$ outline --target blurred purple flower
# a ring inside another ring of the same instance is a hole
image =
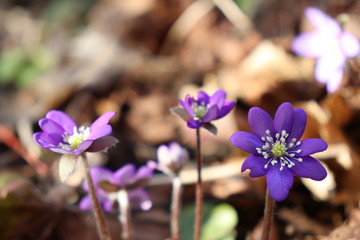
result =
[[[171,142],[168,146],[164,145],[159,146],[157,150],[157,156],[159,164],[158,165],[158,169],[169,175],[173,175],[177,176],[179,173],[181,169],[187,161],[188,161],[189,157],[187,150],[179,145],[179,144],[175,142]]]
[[[242,166],[242,172],[247,169],[251,169],[250,177],[259,177],[265,174],[269,192],[272,198],[277,201],[281,201],[286,198],[293,183],[293,176],[308,178],[319,181],[324,179],[327,175],[325,168],[315,159],[309,155],[314,153],[323,151],[327,149],[327,145],[325,141],[313,138],[309,139],[299,140],[304,132],[306,124],[306,112],[302,109],[294,109],[290,103],[283,103],[278,109],[273,120],[265,111],[258,107],[254,107],[250,109],[248,117],[249,123],[253,133],[239,131],[232,135],[230,140],[233,145],[243,150],[252,154],[245,161]]]
[[[210,123],[211,121],[219,119],[223,117],[229,113],[235,105],[235,101],[225,101],[227,95],[224,90],[217,90],[212,96],[208,96],[205,92],[201,91],[198,92],[197,100],[189,95],[185,96],[185,100],[179,100],[179,102],[183,108],[175,108],[171,110],[178,115],[186,121],[189,128],[194,128],[196,129]]]
[[[317,58],[317,62],[315,68],[315,76],[318,81],[327,85],[328,92],[335,92],[340,85],[343,77],[343,73],[346,61],[346,58],[356,57],[360,52],[360,47],[358,39],[353,34],[342,29],[339,23],[318,9],[313,7],[310,7],[305,10],[305,14],[307,18],[316,30],[310,32],[306,32],[301,34],[295,38],[292,44],[292,48],[296,54],[304,57]]]
[[[53,110],[47,113],[45,118],[42,119],[38,122],[43,132],[38,132],[33,135],[33,139],[42,147],[47,150],[63,154],[70,154],[77,156],[83,152],[93,152],[104,151],[109,147],[117,143],[117,139],[108,135],[112,133],[112,129],[110,125],[108,125],[109,120],[117,113],[113,112],[108,112],[99,117],[90,127],[77,127],[76,123],[66,114],[63,111]]]
[[[145,166],[140,167],[137,172],[133,164],[128,164],[114,172],[102,167],[93,167],[91,170],[91,176],[92,176],[98,198],[105,211],[110,211],[113,209],[114,203],[117,199],[117,192],[121,190],[127,190],[130,201],[133,205],[145,211],[150,209],[152,205],[149,194],[143,188],[148,182],[153,175],[154,169],[145,165]],[[92,203],[89,195],[85,195],[78,206],[83,210],[88,210],[92,208]],[[83,186],[83,189],[88,192],[89,190],[87,183],[85,182]]]

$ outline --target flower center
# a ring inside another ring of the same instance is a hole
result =
[[[68,144],[66,144],[60,143],[59,146],[66,150],[73,150],[77,148],[81,143],[89,137],[90,133],[90,129],[91,128],[82,126],[83,127],[78,128],[74,127],[73,130],[73,134],[71,135],[67,134],[69,133],[64,133],[63,136],[63,141]]]
[[[296,154],[301,152],[301,149],[292,149],[298,146],[302,143],[294,138],[288,141],[289,134],[284,130],[280,133],[275,133],[275,139],[271,136],[270,130],[266,130],[266,136],[260,137],[264,144],[261,148],[256,148],[257,152],[262,155],[265,159],[270,160],[263,166],[266,170],[270,164],[273,166],[278,163],[280,164],[280,172],[286,166],[290,168],[296,165],[295,160],[298,162],[302,162],[302,158],[296,156]]]
[[[191,106],[192,109],[195,115],[194,120],[199,120],[203,119],[203,118],[206,114],[208,110],[208,106],[205,102],[201,102],[200,105],[196,102],[193,102]]]
[[[273,153],[274,157],[280,157],[284,155],[286,155],[286,150],[287,150],[285,146],[282,144],[278,142],[276,142],[272,147],[271,152]]]

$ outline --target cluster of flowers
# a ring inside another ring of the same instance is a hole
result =
[[[309,155],[317,152],[324,151],[328,146],[322,139],[308,139],[300,140],[306,126],[306,114],[303,109],[294,109],[290,103],[283,103],[276,112],[274,120],[263,110],[257,107],[251,108],[248,115],[249,123],[253,133],[239,131],[230,138],[232,145],[252,154],[243,164],[242,170],[251,169],[250,177],[259,177],[265,175],[271,196],[278,201],[285,199],[293,182],[293,175],[322,181],[326,176],[326,171],[320,163]],[[34,140],[45,149],[64,154],[78,155],[84,152],[102,151],[117,142],[108,135],[112,132],[108,122],[115,113],[111,112],[105,114],[100,117],[89,127],[77,127],[73,120],[62,111],[50,111],[45,118],[38,121],[42,131],[34,134]],[[129,189],[129,195],[140,208],[145,210],[150,208],[149,197],[143,187],[152,176],[154,168],[149,166],[143,166],[136,172],[134,164],[128,164],[113,173],[109,170],[101,167],[95,167],[91,171],[101,203],[107,211],[111,210],[115,199],[113,193],[121,189]],[[180,102],[187,114],[186,119],[189,127],[194,128],[204,127],[212,121],[221,118],[231,111],[235,103],[231,101],[225,101],[227,95],[222,89],[210,96],[201,91],[198,95],[198,99],[188,96]],[[187,152],[178,143],[172,143],[168,146],[163,145],[158,148],[159,169],[170,175],[177,175],[188,158]],[[91,205],[89,196],[85,196],[80,205],[82,209],[89,209]],[[105,181],[113,186],[112,190],[107,190],[99,184]],[[84,190],[88,191],[87,184],[84,184]]]
[[[294,109],[290,103],[283,103],[278,107],[274,119],[262,109],[257,107],[250,108],[248,119],[252,133],[240,131],[235,133],[231,136],[230,141],[234,146],[251,154],[243,163],[241,171],[250,170],[249,177],[257,177],[266,176],[269,193],[274,200],[281,201],[286,198],[293,183],[294,176],[320,181],[327,176],[326,170],[311,154],[326,150],[327,145],[322,139],[301,139],[306,125],[306,112],[302,109]],[[114,172],[102,167],[93,167],[90,172],[94,183],[97,196],[102,206],[105,211],[112,211],[119,201],[118,193],[125,190],[132,204],[143,210],[149,210],[152,205],[149,195],[144,188],[153,175],[155,168],[173,177],[178,177],[181,169],[189,157],[187,151],[177,143],[173,142],[168,145],[160,145],[157,152],[158,160],[157,165],[152,161],[136,170],[135,164],[127,164]],[[318,58],[315,70],[315,76],[320,82],[327,83],[327,87],[330,92],[335,91],[340,84],[343,74],[346,58],[358,55],[360,51],[360,46],[356,38],[350,33],[342,30],[339,24],[316,8],[308,8],[305,14],[316,29],[311,32],[302,34],[293,41],[293,48],[296,53],[302,56]],[[110,135],[113,131],[108,121],[114,116],[116,112],[106,112],[88,127],[78,127],[74,121],[62,111],[52,110],[38,123],[42,131],[35,133],[33,137],[35,142],[45,149],[62,154],[75,160],[86,152],[94,152],[105,151],[119,141]],[[216,135],[217,129],[211,122],[227,115],[235,106],[235,101],[226,101],[227,93],[221,89],[210,96],[202,91],[198,92],[197,99],[189,95],[183,100],[179,100],[181,107],[172,108],[172,112],[186,121],[189,128],[196,129],[204,128]],[[86,195],[80,202],[80,208],[84,210],[90,209],[94,206],[90,195]],[[89,192],[89,183],[84,183],[83,187],[84,191]]]

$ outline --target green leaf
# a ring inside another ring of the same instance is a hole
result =
[[[213,208],[209,217],[205,224],[203,224],[203,227],[201,239],[204,240],[225,240],[235,239],[234,233],[238,220],[237,212],[231,205],[224,203],[218,205]]]
[[[204,202],[203,207],[203,216],[202,231],[201,240],[235,240],[235,228],[237,224],[238,220],[237,214],[235,209],[231,205],[224,203],[216,205],[208,202]],[[193,204],[182,209],[181,214],[180,221],[181,239],[193,239],[194,221],[194,206]]]
[[[17,78],[19,72],[20,72],[24,65],[26,60],[25,59],[25,54],[21,51],[18,49],[13,49],[5,51],[1,56],[0,59],[0,83],[6,83]]]

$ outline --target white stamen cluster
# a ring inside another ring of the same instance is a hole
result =
[[[204,103],[206,102],[201,102],[200,105],[196,102],[194,102],[191,104],[191,108],[195,114],[194,120],[199,120],[203,119],[203,118],[206,114],[208,110],[209,106],[209,104]]]
[[[70,135],[66,132],[62,135],[64,143],[59,143],[59,147],[60,147],[65,150],[73,150],[77,148],[81,143],[89,137],[90,133],[90,127],[85,127],[83,126],[78,128],[76,127],[73,128],[73,133],[74,134]]]
[[[301,153],[301,149],[291,150],[291,148],[298,146],[302,143],[295,138],[291,139],[291,141],[287,141],[289,134],[284,130],[281,131],[281,133],[275,133],[275,139],[271,136],[270,130],[266,130],[266,136],[260,137],[264,144],[261,148],[256,148],[257,152],[262,155],[266,159],[270,160],[263,166],[266,170],[270,164],[274,166],[275,164],[280,163],[280,170],[281,172],[286,165],[289,168],[295,166],[295,162],[292,160],[296,160],[301,163],[303,159],[299,157],[295,157],[297,153]]]

